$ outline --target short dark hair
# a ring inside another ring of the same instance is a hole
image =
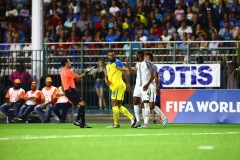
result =
[[[115,51],[113,50],[108,50],[107,53],[112,52],[115,56]]]
[[[153,54],[149,52],[147,52],[146,55],[150,57],[150,61],[153,61]]]
[[[68,61],[68,59],[66,58],[62,58],[61,61],[61,66],[64,67]]]
[[[137,55],[138,53],[143,59],[144,57],[144,52],[140,50],[141,51],[137,51]]]

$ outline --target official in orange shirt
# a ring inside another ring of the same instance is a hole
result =
[[[20,87],[20,81],[19,79],[15,79],[14,82],[14,87],[10,88],[7,93],[6,96],[6,103],[3,104],[0,108],[0,109],[4,115],[6,115],[8,117],[8,121],[14,123],[13,118],[17,116],[19,112],[19,110],[21,106],[24,102],[25,91],[21,88]],[[13,109],[13,112],[10,111],[10,109]]]
[[[54,96],[57,100],[56,104],[57,105],[53,106],[53,111],[58,118],[59,118],[59,122],[61,123],[65,123],[68,110],[68,109],[72,107],[72,105],[71,101],[69,101],[65,94],[65,93],[62,86],[59,86],[57,90],[55,95]],[[60,114],[60,110],[62,111]]]
[[[47,77],[45,81],[46,87],[44,87],[41,91],[41,104],[37,105],[34,109],[35,112],[39,115],[42,120],[43,123],[48,123],[52,121],[50,121],[52,108],[56,100],[53,96],[55,93],[56,95],[56,87],[52,86],[52,79],[51,77]]]
[[[19,122],[25,122],[28,115],[33,111],[35,106],[39,104],[41,100],[41,93],[38,89],[37,91],[37,84],[36,82],[32,82],[31,85],[31,90],[26,93],[24,98],[25,102],[25,103],[20,109],[18,116],[14,118],[14,121]]]
[[[80,80],[86,76],[94,67],[93,67],[88,71],[80,75],[79,75],[75,73],[71,70],[71,63],[69,59],[63,58],[61,61],[61,63],[62,69],[60,74],[61,78],[62,85],[66,96],[73,104],[74,106],[78,106],[78,114],[76,119],[73,124],[80,127],[81,128],[93,128],[85,124],[85,109],[86,103],[81,96],[77,93],[76,88],[74,81],[74,79],[76,80]]]

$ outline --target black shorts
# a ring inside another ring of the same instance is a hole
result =
[[[76,90],[76,89],[71,88],[67,90],[65,90],[66,97],[73,103],[74,107],[75,106],[80,103],[83,99],[82,97],[81,99],[81,97]]]

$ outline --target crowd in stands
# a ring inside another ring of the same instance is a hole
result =
[[[232,4],[226,4],[224,0],[217,0],[217,4],[213,5],[210,0],[203,0],[200,4],[198,0],[106,0],[44,0],[44,42],[50,42],[61,43],[56,45],[46,46],[57,51],[52,53],[54,56],[73,55],[80,54],[73,51],[80,46],[61,44],[63,42],[116,42],[139,41],[145,42],[145,47],[149,48],[168,47],[167,44],[157,45],[154,43],[146,43],[149,41],[176,41],[197,40],[201,41],[208,40],[212,40],[212,34],[214,34],[216,40],[240,40],[240,6],[238,0],[233,0]],[[28,50],[32,47],[28,45],[17,45],[12,43],[18,43],[22,44],[31,42],[31,12],[32,1],[28,0],[22,1],[26,3],[20,5],[17,0],[8,0],[6,1],[0,0],[1,40],[5,44],[1,46],[0,50]],[[1,56],[10,56],[13,62],[18,55],[16,52],[1,52]],[[104,45],[97,44],[95,45],[86,45],[85,48],[104,48]],[[124,44],[111,45],[112,48],[123,48]],[[208,47],[209,43],[204,44],[198,43],[196,47]],[[140,43],[133,43],[131,48],[138,48]],[[99,52],[89,51],[87,54],[93,55]],[[179,43],[179,47],[186,47]],[[68,49],[71,51],[63,51]]]

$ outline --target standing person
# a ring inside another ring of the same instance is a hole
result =
[[[14,118],[14,121],[21,122],[25,122],[28,115],[33,111],[35,106],[39,104],[41,100],[41,93],[38,89],[37,91],[37,84],[36,82],[32,82],[31,85],[31,90],[26,93],[24,97],[25,103],[20,109],[18,116]]]
[[[98,68],[96,70],[95,74],[93,74],[94,78],[96,79],[95,83],[95,87],[98,98],[100,110],[101,110],[104,105],[105,110],[107,109],[106,106],[106,102],[104,93],[105,89],[105,83],[106,71],[104,67],[104,64],[102,60],[99,60],[98,63]]]
[[[80,75],[79,75],[75,73],[71,70],[71,63],[69,59],[63,58],[61,61],[61,63],[62,69],[60,74],[61,78],[61,82],[66,96],[73,104],[74,106],[78,106],[78,114],[76,120],[72,123],[75,125],[80,127],[81,128],[93,128],[85,124],[85,109],[86,103],[79,95],[76,90],[76,85],[75,87],[74,79],[79,81],[80,80],[84,78],[93,68],[93,67],[88,71]]]
[[[57,101],[55,106],[53,106],[53,111],[58,118],[59,118],[59,122],[61,123],[65,123],[67,115],[68,109],[72,107],[72,103],[70,102],[66,96],[62,86],[58,87],[55,95],[53,96],[57,98]],[[58,111],[62,110],[62,112],[61,113]]]
[[[159,76],[157,66],[152,63],[151,63],[153,68],[155,79],[150,85],[150,97],[149,101],[150,105],[150,108],[153,109],[154,113],[156,113],[160,116],[163,121],[162,127],[163,125],[164,129],[167,125],[168,121],[167,117],[163,114],[160,108],[161,107],[158,107],[155,103],[158,95],[159,97],[160,95],[159,96],[160,92],[160,88],[158,87],[162,87],[161,83],[159,79]],[[148,52],[148,53],[145,54],[145,59],[151,62],[154,60],[152,59],[154,59],[152,54]],[[157,98],[160,100],[160,97]]]
[[[133,95],[133,99],[135,116],[137,120],[137,122],[134,127],[135,128],[149,128],[149,118],[150,114],[149,95],[149,87],[155,77],[154,78],[153,70],[152,66],[150,62],[146,60],[144,60],[144,52],[142,51],[138,51],[136,55],[136,59],[137,63],[136,64],[135,69],[132,69],[126,60],[126,65],[129,71],[132,75],[137,75],[136,80],[136,82]],[[139,107],[141,103],[141,100],[144,104],[144,108],[142,108],[142,112],[144,119],[144,125],[142,125],[140,124]]]
[[[126,70],[124,70],[124,65],[120,60],[116,59],[115,55],[116,56],[114,51],[110,50],[107,54],[109,61],[109,62],[106,66],[107,76],[105,77],[105,81],[106,83],[109,87],[111,91],[111,95],[112,109],[114,122],[112,126],[108,126],[107,128],[118,128],[120,127],[119,122],[119,112],[123,114],[131,120],[131,127],[135,126],[136,120],[132,114],[122,105],[122,103],[124,99],[124,94],[126,90],[126,87],[129,91],[130,90],[130,86],[128,80],[128,78]],[[123,81],[123,75],[126,82]]]
[[[9,80],[12,82],[14,82],[15,79],[19,79],[21,83],[20,86],[22,89],[27,90],[29,89],[29,86],[32,81],[32,78],[30,74],[26,71],[25,66],[25,65],[21,63],[21,64],[17,66],[16,71],[15,71],[9,76]]]
[[[13,119],[13,118],[17,116],[19,112],[19,110],[24,101],[24,99],[25,91],[21,88],[20,87],[20,81],[19,79],[15,79],[14,82],[14,87],[10,88],[7,93],[6,96],[6,103],[3,104],[0,108],[3,114],[7,116],[9,122],[14,122]],[[13,112],[10,111],[10,109],[13,109]]]
[[[35,112],[39,115],[43,122],[44,123],[50,123],[51,121],[50,122],[52,108],[56,100],[53,96],[55,93],[56,95],[56,87],[52,86],[52,79],[51,77],[47,77],[45,81],[46,86],[41,90],[41,104],[37,105],[34,109]],[[46,110],[45,112],[43,111]]]

